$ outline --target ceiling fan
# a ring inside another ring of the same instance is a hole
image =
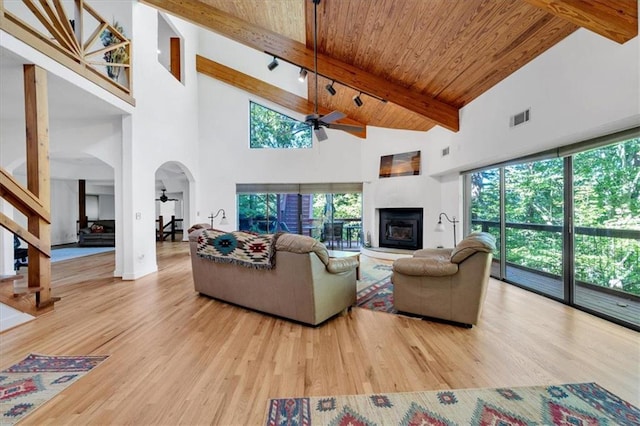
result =
[[[156,201],[160,201],[163,203],[167,202],[168,201],[179,201],[178,199],[172,198],[168,198],[168,196],[166,194],[166,189],[161,189],[162,193],[160,197],[156,199]]]
[[[325,115],[320,115],[318,111],[318,78],[317,55],[317,7],[321,0],[312,0],[314,4],[314,63],[315,85],[314,113],[305,117],[305,122],[312,127],[319,142],[328,139],[327,133],[324,128],[328,128],[342,130],[350,132],[359,132],[364,130],[363,126],[346,125],[333,122],[346,117],[346,114],[339,111],[333,111]]]

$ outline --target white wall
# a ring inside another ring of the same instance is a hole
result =
[[[166,161],[177,161],[197,176],[198,160],[198,82],[195,69],[195,56],[198,40],[196,27],[181,20],[171,17],[167,18],[183,38],[184,84],[174,78],[163,65],[158,62],[157,41],[158,10],[136,2],[133,6],[133,79],[136,107],[131,119],[123,119],[123,169],[116,173],[116,192],[122,191],[122,200],[116,200],[116,221],[123,226],[117,226],[116,243],[123,246],[122,253],[116,253],[116,274],[126,279],[134,279],[157,270],[155,247],[155,172]]]
[[[377,248],[379,235],[379,220],[377,209],[383,208],[406,207],[417,207],[423,209],[424,228],[423,233],[423,247],[434,247],[441,244],[441,235],[434,232],[437,216],[440,211],[440,194],[438,180],[428,176],[429,161],[425,156],[425,133],[368,127],[367,131],[368,135],[367,140],[363,144],[361,156],[362,160],[363,200],[363,233],[365,240],[370,233],[372,246]],[[421,175],[384,178],[379,178],[380,157],[384,155],[414,151],[421,150]]]
[[[324,182],[361,182],[361,148],[367,141],[339,131],[328,130],[329,139],[320,143],[314,140],[313,148],[289,150],[267,149],[249,149],[249,100],[301,120],[305,119],[300,115],[204,75],[199,75],[200,156],[199,179],[202,184],[198,187],[197,198],[198,222],[208,222],[207,216],[221,208],[225,209],[229,223],[227,229],[237,228],[236,183],[301,183]],[[291,92],[304,96],[306,85],[298,82],[297,78],[299,69],[280,61],[280,66],[270,73],[266,67],[272,58],[264,54],[213,34],[201,34],[200,54],[210,59],[218,61],[239,71],[260,78]]]
[[[461,112],[461,130],[454,134],[439,127],[427,133],[427,139],[433,161],[430,173],[440,175],[490,164],[580,141],[636,126],[640,123],[640,103],[638,37],[622,45],[582,29],[577,31],[463,108]],[[531,108],[531,121],[515,128],[509,127],[509,116]],[[449,145],[451,153],[448,157],[440,158],[440,150]]]

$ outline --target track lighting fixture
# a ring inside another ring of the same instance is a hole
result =
[[[360,96],[362,95],[362,92],[359,93],[359,94],[353,97],[353,101],[354,103],[357,107],[361,107],[363,104],[363,102]]]
[[[307,70],[303,68],[301,68],[298,79],[300,82],[304,82],[307,76]]]
[[[334,85],[334,81],[332,81],[331,84],[327,84],[325,87],[325,88],[330,95],[333,96],[336,94],[336,89],[332,86]]]
[[[268,69],[271,71],[273,71],[279,64],[276,57],[274,56],[272,61],[268,64]]]

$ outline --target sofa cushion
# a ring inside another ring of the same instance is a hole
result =
[[[393,262],[393,271],[410,276],[449,276],[458,272],[458,264],[450,262],[448,258],[438,256],[432,258],[424,257],[402,258],[398,259]]]
[[[491,253],[496,249],[495,242],[495,238],[490,234],[482,232],[474,232],[466,237],[455,247],[451,253],[451,262],[458,264],[477,252],[482,252]]]

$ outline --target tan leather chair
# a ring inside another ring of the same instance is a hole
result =
[[[491,234],[478,232],[465,237],[454,249],[426,249],[415,251],[413,258],[404,258],[394,261],[392,279],[394,287],[394,305],[398,311],[449,321],[468,327],[477,324],[485,297],[488,283],[492,258],[492,253],[495,249],[495,239]]]

